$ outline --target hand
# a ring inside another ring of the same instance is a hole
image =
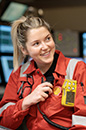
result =
[[[22,105],[22,109],[24,110],[31,106],[32,105],[39,103],[37,102],[45,101],[46,97],[47,99],[48,97],[52,92],[53,85],[52,84],[48,82],[45,82],[37,86],[31,94],[24,98]],[[46,93],[47,91],[48,93],[49,94]]]

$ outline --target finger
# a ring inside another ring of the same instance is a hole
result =
[[[42,97],[46,99],[46,97],[47,99],[49,95],[45,92],[43,92],[42,95]]]
[[[48,87],[53,88],[53,85],[49,82],[46,82],[42,83],[43,87],[50,86]]]
[[[48,86],[44,87],[43,86],[43,91],[47,94],[51,94],[52,92],[52,88],[51,88]]]
[[[40,101],[45,101],[46,98],[42,97]]]

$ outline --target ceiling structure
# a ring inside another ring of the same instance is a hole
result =
[[[3,11],[3,7],[4,9],[6,7],[8,3],[13,2],[17,2],[29,5],[29,6],[33,6],[39,8],[48,8],[59,7],[74,6],[81,6],[86,5],[86,0],[1,0],[0,5],[0,13],[2,9]]]
[[[69,7],[73,6],[71,7],[76,6],[86,6],[86,0],[0,0],[0,17],[1,17],[5,10],[11,2],[16,2],[28,5],[28,7],[32,6],[39,9],[41,8],[42,9],[48,8],[46,9],[50,8],[48,9],[53,8],[65,7]],[[0,21],[1,23],[1,19]]]
[[[9,2],[15,1],[16,2],[22,3],[33,6],[40,8],[46,8],[57,7],[61,6],[59,7],[64,6],[77,6],[86,5],[86,0],[2,0],[2,2],[8,1]]]

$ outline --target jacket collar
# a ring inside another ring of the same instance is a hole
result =
[[[56,66],[55,71],[56,72],[62,75],[66,75],[66,59],[64,55],[63,55],[61,51],[57,50],[56,49],[56,53],[59,55],[58,58]]]
[[[66,75],[66,61],[65,56],[62,54],[63,53],[58,50],[54,51],[59,55],[58,58],[55,70],[55,72],[61,74],[62,75]],[[34,60],[31,60],[29,67],[22,73],[25,74],[31,74],[34,70],[35,72],[36,68],[35,65]]]

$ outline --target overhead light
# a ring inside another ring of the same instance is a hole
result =
[[[44,14],[44,13],[43,9],[38,9],[38,14],[39,16],[43,16]]]
[[[19,18],[24,14],[28,7],[27,5],[19,3],[13,2],[11,2],[7,8],[4,13],[1,17],[1,20],[5,21],[9,21],[10,22],[15,20]]]

